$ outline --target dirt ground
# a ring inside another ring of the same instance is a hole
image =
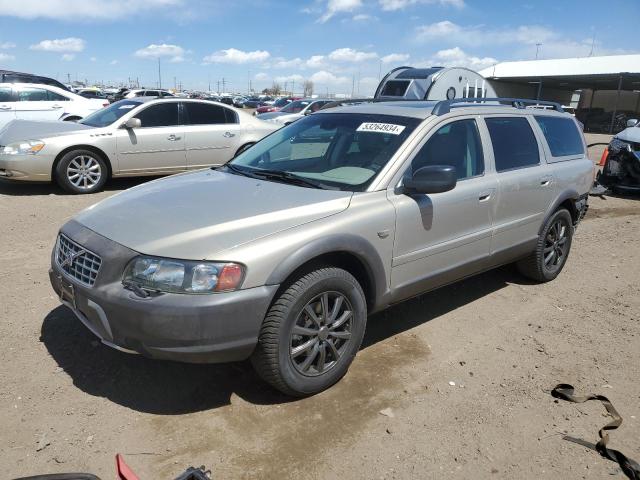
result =
[[[0,185],[0,450],[5,478],[53,472],[88,471],[106,479],[114,478],[114,454],[119,451],[141,478],[172,478],[191,465],[211,467],[214,479],[308,479],[519,478],[624,478],[618,467],[585,446],[563,439],[564,435],[595,443],[598,428],[608,422],[599,403],[577,405],[554,401],[549,392],[558,382],[572,383],[580,391],[607,394],[624,418],[623,426],[612,434],[611,446],[640,461],[640,204],[634,199],[592,197],[590,213],[578,229],[567,266],[556,282],[541,285],[529,283],[508,266],[425,295],[370,318],[364,344],[348,375],[329,391],[307,399],[290,401],[260,382],[247,363],[209,366],[157,362],[115,351],[99,343],[52,294],[47,275],[49,255],[59,226],[84,207],[139,182],[112,181],[105,192],[89,196],[70,196],[48,185]]]

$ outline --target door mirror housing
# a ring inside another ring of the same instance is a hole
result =
[[[629,127],[633,127],[638,125],[639,121],[638,119],[629,119],[628,121],[627,119],[626,126]]]
[[[457,173],[455,167],[448,165],[429,165],[421,168],[414,172],[411,178],[405,179],[402,192],[409,195],[414,194],[421,194],[440,193],[452,190],[456,186],[457,180]]]
[[[129,119],[125,122],[123,126],[127,129],[132,129],[139,128],[143,125],[142,124],[140,119],[134,117]]]

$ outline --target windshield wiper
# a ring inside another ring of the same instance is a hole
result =
[[[328,185],[321,182],[315,181],[286,171],[259,169],[253,169],[251,173],[256,176],[260,176],[264,178],[280,180],[292,184],[320,189],[327,189],[336,190],[337,188]]]
[[[225,168],[229,170],[234,173],[248,177],[260,179],[261,177],[254,175],[244,168],[240,168],[232,164],[229,163],[224,165],[211,167],[212,169],[216,170],[221,168]]]

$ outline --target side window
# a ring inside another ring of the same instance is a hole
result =
[[[216,105],[210,105],[201,103],[189,102],[185,102],[184,105],[187,115],[189,125],[225,124],[227,121],[224,108]]]
[[[140,119],[143,127],[162,127],[179,125],[178,102],[168,102],[166,103],[160,103],[146,108],[136,115],[136,118]]]
[[[427,165],[450,165],[456,167],[457,175],[459,180],[484,174],[484,160],[482,146],[476,122],[470,118],[449,123],[438,129],[421,149],[412,161],[411,168],[412,173]]]
[[[18,101],[48,101],[48,94],[47,90],[35,88],[23,88],[18,91]]]
[[[146,91],[138,91],[140,92],[136,92],[135,95],[136,96],[138,97],[145,96]]]
[[[228,123],[239,123],[239,121],[237,113],[228,108],[223,108],[225,115],[227,124]]]
[[[51,91],[47,91],[47,97],[48,101],[69,101],[69,98],[66,97],[57,93]]]
[[[159,96],[159,92],[155,91],[147,90],[144,94],[144,96],[152,96],[154,97]]]
[[[11,88],[5,87],[0,87],[0,103],[8,102],[12,102],[13,101]]]
[[[537,165],[540,163],[537,141],[528,121],[525,117],[495,117],[493,118],[485,118],[493,146],[496,168],[497,172]]]
[[[557,157],[572,155],[579,155],[584,154],[584,145],[576,124],[572,119],[546,116],[535,116],[536,121],[542,130],[551,152],[552,156]]]

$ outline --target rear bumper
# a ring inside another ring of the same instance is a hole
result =
[[[139,353],[151,358],[197,363],[214,363],[243,360],[249,357],[254,350],[265,314],[278,287],[274,285],[210,295],[156,294],[143,298],[124,288],[121,281],[123,267],[136,253],[73,222],[63,227],[65,235],[102,257],[103,264],[93,287],[87,287],[74,280],[60,268],[52,254],[52,267],[49,273],[52,286],[64,304],[72,310],[81,322],[105,344],[124,351]]]

